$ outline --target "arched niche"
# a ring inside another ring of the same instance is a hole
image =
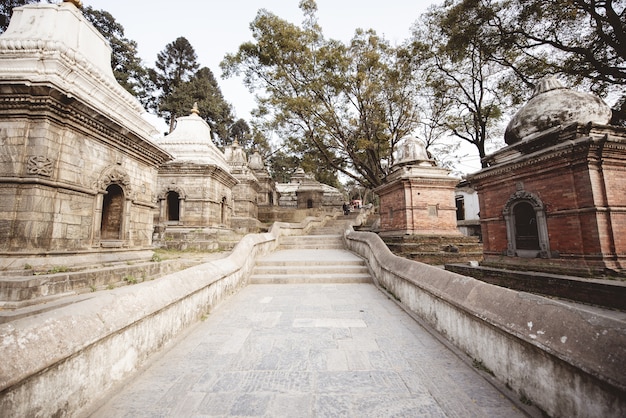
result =
[[[124,192],[121,186],[117,184],[110,184],[106,189],[106,193],[104,196],[102,206],[102,214],[100,230],[100,235],[102,240],[118,240],[122,239],[122,235],[124,218],[124,207],[125,205]]]
[[[183,189],[176,185],[168,185],[162,189],[158,196],[158,199],[160,203],[160,220],[169,224],[182,224],[184,217],[184,202],[186,198],[186,194]]]
[[[523,190],[518,190],[508,199],[503,210],[507,233],[507,255],[528,258],[550,258],[549,238],[544,205],[540,198],[534,194]]]
[[[97,246],[116,247],[123,246],[127,231],[130,230],[128,226],[131,196],[130,178],[123,168],[117,165],[104,169],[94,185],[97,191],[96,199],[95,199],[93,228],[94,244]]]

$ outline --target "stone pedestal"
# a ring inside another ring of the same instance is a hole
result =
[[[449,176],[449,171],[435,166],[433,161],[415,161],[411,163],[396,165],[384,184],[374,190],[380,198],[380,235],[419,235],[460,236],[456,223],[455,189],[458,179]]]

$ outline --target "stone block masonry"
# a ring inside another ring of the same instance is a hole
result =
[[[496,378],[551,416],[557,417],[592,416],[620,417],[626,415],[626,337],[622,314],[596,313],[584,305],[579,307],[545,298],[492,285],[393,255],[377,235],[363,232],[352,232],[346,235],[348,248],[366,259],[377,284],[388,292],[404,306],[474,360],[492,372]]]

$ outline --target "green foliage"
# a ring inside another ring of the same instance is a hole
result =
[[[571,85],[583,84],[583,88],[588,89],[605,98],[612,98],[614,115],[613,123],[624,123],[626,119],[624,105],[626,78],[626,1],[597,2],[586,0],[505,0],[495,1],[461,0],[452,3],[443,22],[450,35],[450,44],[459,51],[466,48],[470,39],[479,39],[481,50],[490,60],[511,71],[511,77],[502,85],[512,87],[502,91],[519,102],[520,96],[527,96],[537,80],[547,74],[557,74],[567,79]]]
[[[414,27],[412,49],[420,64],[417,69],[420,73],[423,82],[420,87],[427,102],[422,108],[425,115],[422,129],[427,137],[427,145],[432,145],[440,136],[451,135],[475,146],[481,159],[486,155],[486,146],[491,139],[500,137],[499,123],[505,111],[511,104],[508,95],[502,93],[502,81],[507,79],[507,75],[499,64],[494,60],[490,50],[484,46],[483,39],[489,35],[480,24],[480,19],[477,13],[471,15],[447,3],[443,7],[430,9]],[[458,32],[459,27],[465,27],[462,37]]]
[[[161,256],[159,254],[155,253],[154,252],[151,258],[151,262],[161,262],[162,260]]]
[[[70,271],[70,269],[68,267],[64,266],[55,266],[53,267],[47,271],[47,274],[54,274],[66,272]]]
[[[229,137],[229,129],[233,122],[232,111],[231,107],[225,100],[214,76],[209,68],[203,67],[193,74],[188,81],[183,81],[176,87],[172,89],[170,94],[162,96],[159,107],[161,114],[175,115],[170,117],[184,116],[189,114],[194,104],[197,104],[200,116],[209,124],[214,139],[224,139]]]
[[[83,9],[83,13],[86,19],[94,25],[110,44],[112,50],[111,63],[114,75],[119,84],[132,94],[139,98],[141,102],[146,102],[148,98],[145,92],[146,84],[149,83],[147,69],[141,64],[141,60],[138,55],[137,46],[136,42],[125,37],[124,29],[122,25],[117,22],[111,14],[103,10],[96,10],[89,6]]]
[[[150,73],[153,82],[160,92],[157,109],[158,115],[164,117],[170,125],[170,132],[173,130],[176,117],[187,115],[194,103],[188,104],[186,111],[182,111],[184,94],[179,92],[177,96],[173,96],[178,88],[191,80],[199,66],[197,62],[197,55],[194,49],[186,38],[180,37],[174,41],[166,45],[165,49],[157,54],[156,69]]]
[[[123,281],[124,281],[128,284],[137,284],[138,282],[138,281],[134,276],[130,275],[127,275],[123,277]]]
[[[381,184],[385,175],[384,162],[390,160],[395,144],[417,126],[418,117],[413,101],[411,57],[402,47],[391,47],[388,42],[373,31],[357,31],[352,41],[347,44],[324,37],[315,15],[317,7],[314,1],[309,0],[299,3],[306,19],[301,27],[282,19],[265,10],[260,10],[251,25],[253,41],[241,44],[237,53],[227,55],[221,65],[225,77],[243,73],[244,81],[251,91],[262,91],[257,97],[260,106],[258,114],[266,119],[263,129],[277,133],[281,137],[290,140],[282,146],[302,163],[313,169],[318,180],[335,183],[337,171],[368,187],[375,187]],[[327,170],[315,170],[326,166]]]

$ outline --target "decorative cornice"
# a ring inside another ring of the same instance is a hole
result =
[[[169,154],[151,142],[144,139],[118,125],[115,129],[109,126],[115,124],[113,120],[108,125],[99,121],[105,118],[87,114],[87,112],[95,112],[51,86],[22,86],[15,91],[15,85],[11,96],[0,95],[0,118],[13,118],[17,113],[21,114],[26,113],[27,117],[32,118],[39,117],[43,114],[52,116],[61,124],[73,123],[82,128],[84,134],[93,139],[98,140],[121,150],[125,153],[132,153],[134,157],[152,165],[160,165],[172,158]],[[126,135],[121,134],[125,131]]]

